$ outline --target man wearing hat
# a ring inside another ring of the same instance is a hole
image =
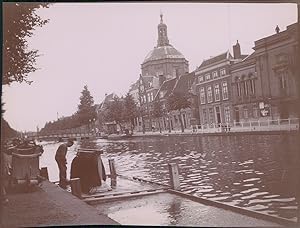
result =
[[[70,148],[73,144],[73,140],[71,139],[67,139],[69,140],[65,143],[61,144],[58,148],[56,152],[55,159],[58,165],[59,171],[59,178],[60,178],[59,182],[59,186],[64,189],[68,188],[67,187],[67,183],[66,172],[67,170],[66,163],[67,165],[66,154],[69,146]]]

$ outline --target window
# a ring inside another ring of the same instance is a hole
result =
[[[244,119],[248,119],[248,109],[246,108],[244,108]]]
[[[222,76],[226,75],[226,71],[224,67],[223,69],[220,70],[220,75]]]
[[[225,118],[225,122],[228,123],[230,122],[230,110],[229,106],[227,106],[224,108]]]
[[[206,74],[205,76],[205,80],[210,80],[210,74]]]
[[[248,82],[250,82],[250,90],[251,94],[255,94],[255,83],[254,79],[252,79]]]
[[[237,85],[237,95],[240,96],[241,96],[241,87],[239,82],[235,85]]]
[[[222,85],[223,100],[227,100],[228,98],[228,89],[227,82],[223,82]]]
[[[215,101],[220,101],[220,91],[219,84],[215,85]]]
[[[247,96],[248,94],[247,82],[245,81],[243,81],[242,84],[244,95]]]
[[[212,87],[210,86],[208,87],[207,88],[207,102],[210,103],[213,101],[212,94]]]
[[[199,83],[203,82],[204,80],[203,76],[199,76],[198,79]]]
[[[218,77],[218,73],[219,72],[215,71],[213,73],[213,78],[214,78]]]
[[[213,108],[209,108],[209,122],[211,123],[215,122],[214,121]]]
[[[280,75],[279,79],[280,83],[280,88],[282,89],[286,89],[287,85],[287,81],[284,73],[282,72]]]
[[[256,104],[254,104],[253,107],[253,118],[258,118],[258,108]]]
[[[205,104],[205,90],[202,86],[200,89],[200,102],[201,104]]]
[[[146,95],[144,95],[143,98],[143,102],[146,103],[147,102],[146,97]]]
[[[203,109],[202,113],[203,111],[203,123],[206,124],[207,124],[208,120],[207,122],[207,114],[206,109]]]
[[[148,102],[152,101],[150,99],[150,93],[147,94]]]

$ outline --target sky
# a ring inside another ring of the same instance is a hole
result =
[[[160,15],[162,11],[164,22],[168,27],[168,37],[171,45],[181,52],[189,62],[189,70],[193,71],[203,60],[222,53],[228,50],[232,53],[232,47],[238,39],[243,54],[249,54],[253,52],[254,41],[275,34],[275,28],[277,24],[283,32],[289,24],[297,23],[297,4],[277,4],[203,3],[55,3],[50,8],[38,10],[38,14],[45,19],[50,19],[49,23],[42,27],[35,30],[33,37],[28,38],[29,47],[38,50],[41,56],[37,59],[37,66],[39,70],[30,74],[29,79],[34,81],[31,85],[14,83],[9,86],[3,86],[3,97],[5,113],[4,117],[13,128],[20,131],[35,131],[37,127],[42,128],[46,122],[55,120],[59,117],[71,115],[77,111],[83,85],[87,85],[96,104],[102,103],[106,93],[115,93],[119,95],[124,95],[138,78],[141,71],[141,64],[146,56],[157,44],[157,26],[160,21]]]

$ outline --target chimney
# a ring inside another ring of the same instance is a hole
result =
[[[275,29],[277,35],[280,31],[280,29],[278,25],[277,25]]]
[[[233,51],[234,59],[238,59],[241,58],[241,51],[240,46],[238,42],[238,39],[237,42],[234,46],[233,44]]]

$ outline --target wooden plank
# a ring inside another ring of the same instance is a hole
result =
[[[110,201],[115,200],[123,200],[135,197],[151,195],[161,193],[166,193],[166,191],[164,190],[157,190],[159,191],[146,192],[134,193],[130,194],[126,194],[119,196],[113,196],[102,198],[92,198],[84,199],[83,201],[89,204],[96,204],[101,202],[101,203]]]
[[[77,196],[79,198],[83,197],[82,196],[80,181],[80,178],[74,178],[70,180],[71,187],[71,191],[73,195]]]
[[[84,199],[91,198],[97,198],[109,196],[116,196],[120,195],[129,194],[129,193],[131,194],[145,192],[151,192],[159,190],[166,190],[169,188],[160,188],[156,189],[148,189],[133,191],[114,192],[102,193],[90,195],[85,194],[81,197]]]

